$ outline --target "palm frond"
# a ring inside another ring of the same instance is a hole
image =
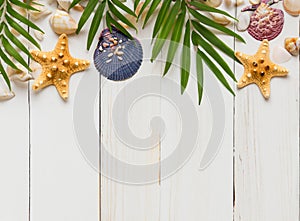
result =
[[[30,5],[30,0],[28,3],[24,3],[18,0],[1,0],[0,13],[0,39],[1,43],[0,52],[0,73],[4,78],[10,90],[11,86],[9,78],[3,66],[4,63],[13,68],[18,69],[16,65],[14,59],[28,70],[31,71],[29,66],[26,60],[22,57],[18,51],[19,50],[29,57],[31,56],[26,46],[11,33],[11,29],[15,29],[19,33],[26,39],[38,48],[40,49],[40,44],[21,26],[23,25],[34,29],[42,32],[42,30],[28,19],[24,16],[17,12],[14,8],[15,6],[25,10],[39,11]]]
[[[203,3],[193,0],[187,3],[186,0],[145,0],[142,6],[140,0],[134,0],[134,11],[129,8],[119,0],[101,0],[97,1],[90,1],[80,19],[77,32],[78,34],[96,8],[95,14],[89,32],[87,44],[87,48],[89,49],[97,31],[102,17],[106,17],[106,26],[111,29],[112,25],[116,26],[122,32],[129,37],[132,38],[131,34],[116,20],[118,20],[127,26],[136,29],[135,25],[132,24],[131,19],[123,15],[123,12],[138,19],[142,17],[142,13],[149,7],[142,27],[145,27],[156,10],[158,10],[152,34],[152,40],[153,44],[151,61],[154,61],[162,50],[168,39],[171,39],[168,46],[167,61],[164,70],[163,75],[168,73],[178,50],[178,46],[183,42],[183,47],[181,57],[181,93],[183,93],[187,86],[190,74],[191,62],[190,41],[196,46],[196,65],[197,75],[198,95],[199,105],[202,99],[203,89],[203,64],[204,62],[220,82],[230,93],[235,94],[221,71],[224,71],[232,80],[236,81],[234,73],[216,49],[218,49],[226,55],[237,61],[233,50],[212,32],[210,28],[220,31],[245,43],[244,39],[239,35],[233,31],[219,24],[202,14],[202,12],[212,12],[224,15],[234,20],[237,20],[225,11],[213,8]],[[74,0],[71,6],[72,7],[82,0]],[[134,14],[137,7],[141,8],[138,15]]]

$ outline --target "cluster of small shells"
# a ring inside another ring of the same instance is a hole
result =
[[[115,50],[115,51],[110,53],[107,55],[108,59],[107,61],[106,59],[106,63],[110,63],[112,60],[112,58],[114,55],[117,56],[118,60],[122,61],[123,60],[123,56],[124,52],[121,50],[125,48],[124,44],[123,46],[118,46]],[[100,45],[99,50],[100,51],[102,52],[103,51],[107,48],[117,46],[120,42],[120,44],[122,43],[122,39],[119,40],[115,37],[109,39],[110,43],[108,43],[104,42],[103,45]]]

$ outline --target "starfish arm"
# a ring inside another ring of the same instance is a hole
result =
[[[59,80],[61,79],[54,81],[54,84],[58,92],[62,99],[67,100],[69,95],[69,78],[63,80]]]
[[[40,90],[52,84],[52,82],[49,78],[48,76],[47,78],[47,72],[43,71],[35,81],[32,87],[32,89],[36,91],[39,90]]]
[[[275,65],[271,68],[273,69],[270,71],[272,77],[280,76],[284,76],[288,75],[289,72],[288,69],[285,68],[277,65]]]
[[[263,85],[258,85],[259,88],[261,92],[265,99],[269,99],[270,95],[270,81],[267,82]]]
[[[30,53],[35,61],[42,65],[50,61],[51,57],[51,52],[34,51],[32,51],[30,52]]]
[[[70,68],[72,73],[80,72],[81,71],[85,70],[90,66],[90,62],[88,60],[84,60],[78,59],[73,58],[70,64]]]
[[[235,52],[235,55],[238,60],[243,64],[247,64],[248,62],[249,57],[252,57],[248,55],[241,52]]]
[[[241,77],[237,84],[237,87],[240,89],[248,85],[255,83],[253,80],[253,79],[247,77],[247,72],[244,72],[243,76]]]
[[[70,56],[68,43],[68,39],[66,34],[62,34],[59,38],[54,50],[57,55],[62,54],[66,57]]]
[[[269,44],[268,40],[263,40],[263,42],[261,43],[257,52],[256,55],[261,57],[265,59],[268,58],[269,58],[270,55]]]

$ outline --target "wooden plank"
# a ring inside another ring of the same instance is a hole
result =
[[[151,120],[160,113],[160,98],[149,92],[160,90],[160,82],[161,66],[158,61],[154,64],[150,63],[151,49],[149,34],[152,31],[153,23],[152,21],[142,32],[141,28],[138,35],[134,34],[140,41],[143,47],[144,55],[143,63],[137,74],[130,79],[122,82],[114,82],[101,77],[101,158],[102,177],[101,186],[101,220],[120,221],[133,221],[148,220],[146,221],[160,220],[159,215],[160,192],[159,181],[159,137],[155,135],[156,130],[152,131]],[[148,165],[154,164],[153,168]]]
[[[287,78],[274,78],[271,82],[271,98],[266,102],[256,85],[252,85],[237,91],[236,101],[235,122],[235,201],[234,215],[235,220],[243,221],[252,220],[272,220],[276,221],[287,220],[299,220],[299,99],[299,62],[298,57],[294,57],[288,62],[280,65],[285,67],[291,70]],[[271,53],[274,53],[273,49],[278,44],[283,46],[285,37],[292,36],[298,36],[299,32],[299,17],[292,17],[286,13],[285,16],[285,24],[281,35],[274,40],[270,42]],[[261,43],[253,39],[246,33],[242,33],[247,42],[247,46],[236,42],[236,50],[241,51],[247,54],[254,54]],[[239,78],[243,72],[243,67],[236,63],[236,74]],[[273,5],[281,8],[281,2],[280,5]]]
[[[1,209],[0,216],[0,220],[14,220],[27,221],[29,214],[29,136],[29,116],[28,93],[27,83],[20,83],[16,84],[12,83],[12,88],[16,95],[14,99],[7,101],[2,101],[0,104],[0,125],[1,123],[0,132],[1,136],[0,147],[0,172],[1,176],[0,189],[0,205]],[[5,84],[1,77],[0,81],[1,87],[6,88]]]
[[[166,78],[178,86],[173,87],[164,79],[162,82],[163,93],[171,90],[169,99],[162,99],[162,117],[166,125],[166,134],[164,140],[161,141],[162,159],[171,159],[175,152],[180,152],[171,162],[173,168],[177,164],[178,168],[172,173],[168,174],[170,165],[162,162],[162,167],[161,202],[161,220],[170,220],[174,221],[189,220],[208,220],[212,221],[227,220],[232,220],[232,208],[233,194],[232,189],[233,173],[232,169],[233,123],[233,97],[218,81],[210,70],[205,65],[204,76],[204,94],[202,102],[198,107],[197,79],[196,74],[195,51],[192,54],[191,74],[186,92],[180,96],[180,58],[177,58],[173,68]],[[227,36],[220,35],[221,39],[225,41],[229,46],[233,48],[233,39]],[[232,69],[234,62],[226,56],[223,56]],[[179,163],[183,161],[182,156],[186,157],[183,166]],[[213,139],[221,142],[211,143]],[[228,12],[234,14],[233,8]],[[195,111],[196,117],[191,117]],[[196,133],[196,140],[193,134]],[[166,178],[167,174],[171,176]]]
[[[97,146],[81,146],[77,132],[79,120],[84,119],[92,121],[96,126],[99,122],[97,118],[99,111],[97,103],[88,104],[84,101],[90,96],[90,88],[92,87],[98,88],[98,75],[91,62],[91,67],[86,71],[75,74],[71,77],[69,98],[66,103],[60,97],[54,86],[50,86],[37,93],[31,91],[31,138],[32,142],[31,151],[31,220],[55,220],[60,221],[71,220],[75,221],[90,220],[99,220],[99,179],[97,167],[94,168],[90,158],[84,154],[87,147],[94,151],[95,160],[97,165],[99,153],[98,136],[92,142]],[[87,38],[86,31],[84,31],[79,35],[69,36],[69,42],[70,54],[76,58],[92,60],[93,49],[88,53],[85,49],[85,45]],[[41,44],[43,51],[52,51],[58,39],[58,35],[53,32],[49,25],[48,17],[38,21],[37,24],[45,31],[46,35],[44,40]],[[81,101],[82,107],[91,112],[95,111],[96,115],[81,115],[80,119],[74,115],[76,109]],[[82,86],[82,81],[89,77],[94,77],[89,88],[89,85]],[[79,135],[89,138],[87,131],[93,131],[95,126],[91,125],[84,133]],[[72,10],[71,15],[78,21],[80,14]],[[57,6],[53,3],[52,10]],[[91,48],[96,48],[96,43]],[[90,26],[87,23],[86,30]],[[97,89],[95,92],[97,97]]]

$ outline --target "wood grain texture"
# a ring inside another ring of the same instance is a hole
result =
[[[197,106],[197,94],[194,59],[187,89],[184,95],[180,95],[180,62],[179,53],[166,78],[161,77],[166,53],[162,53],[156,62],[150,64],[151,46],[149,37],[152,32],[153,19],[145,29],[133,34],[141,41],[144,51],[144,61],[138,73],[131,79],[121,82],[113,82],[102,78],[92,64],[89,70],[73,75],[70,82],[70,96],[68,102],[62,101],[53,85],[37,93],[28,88],[27,83],[12,85],[17,96],[12,100],[0,103],[0,176],[0,220],[17,221],[85,221],[180,221],[184,220],[193,221],[203,220],[216,221],[230,220],[239,221],[299,221],[299,57],[294,57],[288,62],[281,65],[291,70],[287,78],[274,78],[271,82],[271,98],[266,102],[256,85],[252,85],[236,91],[236,97],[232,96],[217,80],[209,69],[205,68],[204,83],[206,88],[201,106]],[[71,54],[76,57],[92,61],[96,39],[89,52],[84,51],[89,24],[87,24],[79,35],[71,35],[69,41]],[[223,121],[219,118],[224,118],[224,132],[221,136],[220,148],[210,166],[201,168],[203,157],[211,139],[217,138],[213,132]],[[284,38],[288,36],[299,36],[299,17],[292,17],[286,14],[284,30],[280,36],[270,43],[272,56],[274,47],[279,44],[283,46]],[[250,54],[254,54],[260,43],[246,33],[241,33],[248,44],[242,44],[227,36],[219,35],[231,48]],[[46,33],[45,39],[40,43],[44,51],[53,50],[58,37],[51,29],[48,23],[49,16],[36,22]],[[87,112],[78,118],[84,122],[88,120],[94,123],[87,131],[76,128],[74,109],[79,107],[78,93],[84,102],[94,98],[93,104],[82,103]],[[98,136],[93,138],[92,146],[82,146],[77,133],[89,138],[90,130]],[[230,67],[234,67],[237,80],[243,73],[243,67],[224,56]],[[71,15],[78,21],[80,13],[72,11]],[[196,113],[196,118],[186,118],[186,113]],[[83,81],[92,82],[93,86],[82,86]],[[233,15],[235,8],[223,8]],[[179,147],[180,139],[189,138]],[[55,10],[57,4],[53,4],[47,9]],[[225,104],[215,103],[216,97]],[[220,92],[211,93],[216,88],[220,88]],[[196,139],[191,135],[196,131]],[[99,164],[102,172],[99,176]],[[224,109],[224,114],[218,113]],[[186,131],[191,134],[186,137]]]
[[[288,62],[280,65],[285,67],[291,70],[287,78],[274,78],[271,82],[271,98],[267,101],[263,98],[257,86],[253,85],[237,91],[236,101],[235,122],[235,132],[234,136],[235,142],[235,199],[234,218],[238,221],[253,221],[272,220],[276,221],[287,220],[299,220],[299,104],[299,62],[298,57],[294,57]],[[284,46],[284,37],[295,36],[299,36],[299,18],[285,14],[285,25],[281,35],[270,43],[271,53],[272,59],[273,48],[278,44]],[[251,38],[247,32],[243,35],[247,40],[247,45],[236,43],[236,50],[241,51],[247,54],[254,54],[259,46],[259,42]],[[243,66],[236,64],[236,74],[239,78],[243,72]],[[281,7],[281,3],[273,7]]]
[[[160,114],[160,97],[155,94],[151,93],[151,87],[160,90],[160,82],[161,66],[159,62],[150,63],[151,50],[150,39],[148,39],[149,34],[152,30],[153,22],[151,22],[143,31],[139,28],[139,34],[133,33],[140,41],[143,47],[144,55],[144,60],[137,74],[130,79],[122,82],[114,82],[101,77],[101,166],[102,170],[101,195],[101,220],[114,221],[112,220],[135,221],[143,220],[147,221],[160,220],[160,195],[159,178],[160,174],[159,167],[155,167],[147,169],[147,165],[155,164],[159,165],[160,153],[159,137],[151,134],[156,131],[151,131],[151,120]],[[149,146],[147,138],[152,137],[151,141]],[[154,86],[153,81],[158,82],[158,84]],[[120,135],[126,132],[130,135]],[[112,158],[108,158],[105,152]]]
[[[27,221],[29,214],[29,136],[29,116],[28,93],[27,83],[22,83],[14,84],[13,82],[12,87],[17,96],[12,100],[1,102],[0,107],[0,132],[1,136],[0,147],[0,175],[1,179],[0,186],[0,220],[14,220]],[[0,82],[1,86],[5,87],[6,86],[1,77]]]
[[[78,145],[77,138],[74,129],[74,105],[76,101],[76,96],[77,88],[85,75],[96,75],[96,85],[99,79],[96,71],[91,64],[91,68],[86,71],[77,73],[71,77],[69,88],[70,95],[68,101],[64,102],[60,97],[55,87],[50,86],[38,92],[31,91],[31,100],[30,104],[31,112],[31,166],[30,170],[31,174],[31,221],[43,220],[48,221],[56,220],[58,221],[73,220],[99,220],[99,194],[98,171],[93,168],[82,153],[82,146]],[[85,49],[86,36],[84,31],[79,35],[69,36],[69,42],[70,54],[76,58],[86,59],[92,61],[92,51],[88,53]],[[38,21],[37,24],[45,31],[46,35],[44,40],[41,44],[42,51],[51,51],[55,47],[58,37],[52,30],[49,25],[48,17]],[[77,21],[81,15],[72,11],[71,14]],[[57,4],[54,4],[47,9],[54,10]],[[94,118],[94,116],[84,116],[83,114],[82,118]],[[94,109],[94,105],[84,108]],[[99,121],[95,118],[95,126]],[[98,157],[99,153],[98,151],[94,154]],[[82,93],[88,93],[83,89]],[[96,114],[100,110],[96,108]],[[98,149],[100,147],[89,147]]]
[[[169,100],[162,100],[162,117],[169,126],[166,130],[168,139],[164,139],[161,144],[162,154],[162,159],[167,158],[178,148],[181,148],[178,141],[184,137],[184,130],[189,130],[189,140],[194,139],[192,135],[194,131],[198,132],[195,146],[184,164],[173,175],[162,181],[161,195],[161,220],[175,221],[188,220],[192,221],[203,220],[217,221],[222,220],[232,220],[232,206],[233,196],[232,187],[233,173],[232,169],[233,123],[233,96],[218,82],[213,73],[209,70],[204,62],[204,94],[202,102],[198,107],[196,68],[195,60],[196,56],[194,50],[191,56],[192,60],[190,77],[187,88],[184,95],[180,95],[180,66],[175,66],[168,75],[167,78],[177,83],[178,87],[174,90],[163,79],[162,84],[162,88],[166,90],[173,90],[172,93],[182,97],[180,101],[172,105]],[[186,111],[196,112],[197,118],[195,121],[189,122],[188,128],[183,128],[184,114]],[[191,142],[185,141],[181,150],[182,154],[173,163],[179,162],[182,157],[190,148]],[[221,35],[222,40],[232,48],[234,44],[234,39],[227,36]],[[176,111],[187,99],[191,99],[192,103],[183,107],[183,112]],[[207,152],[214,152],[211,159],[204,160],[206,149],[211,149]],[[233,68],[233,61],[224,54],[224,58],[231,68]],[[221,142],[214,145],[210,145],[210,139],[218,140],[220,138]],[[220,127],[221,134],[215,134],[216,128],[213,127]],[[212,162],[206,165],[202,169],[202,162]],[[178,56],[175,64],[180,64],[180,59]],[[227,9],[229,13],[234,14],[234,10]],[[226,77],[230,83],[233,81]],[[223,128],[223,120],[226,128]],[[162,171],[166,169],[162,165]],[[218,151],[211,151],[215,149]]]

